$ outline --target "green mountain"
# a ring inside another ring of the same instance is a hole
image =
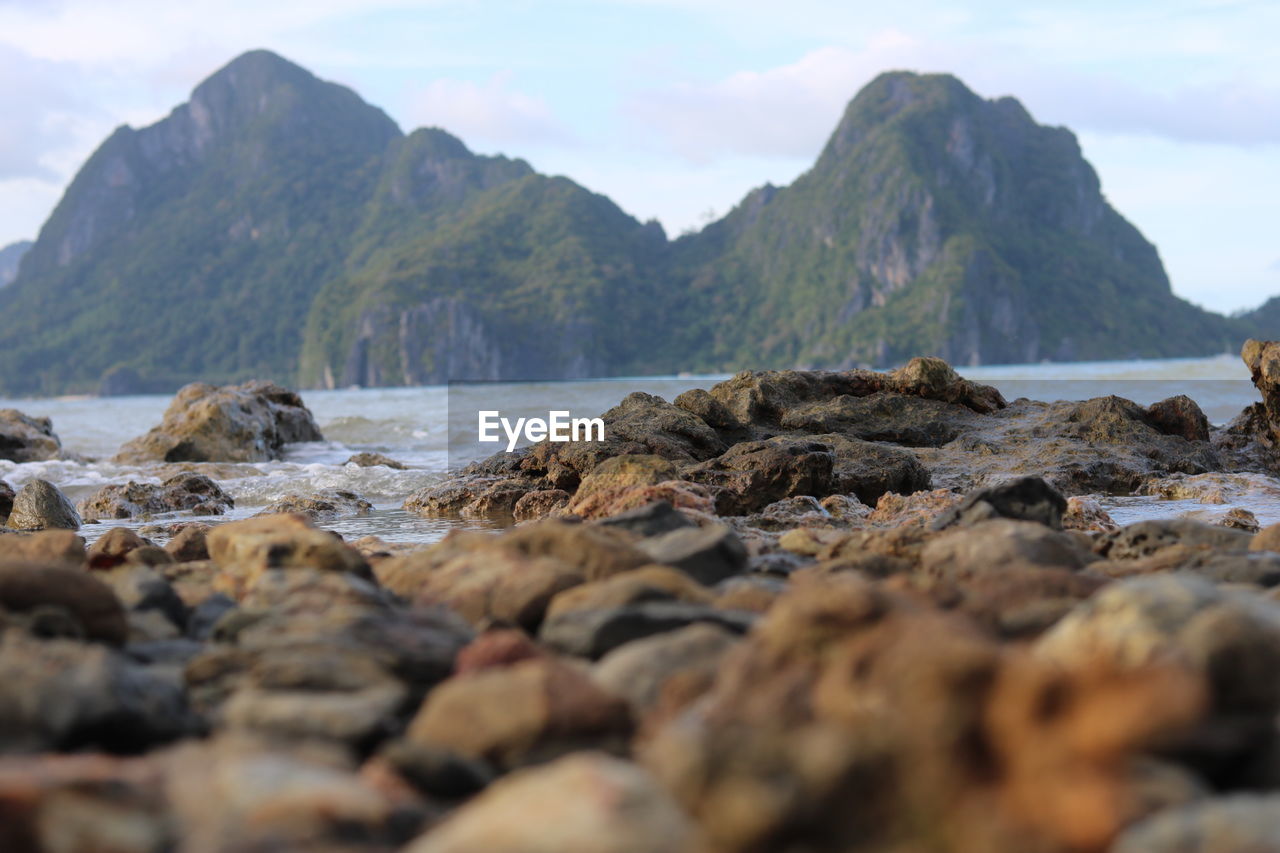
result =
[[[21,259],[32,245],[31,241],[19,241],[0,248],[0,288],[4,287],[16,279]]]
[[[195,89],[190,101],[150,128],[117,130],[83,166],[7,288],[0,330],[0,394],[165,390],[194,379],[226,383],[256,376],[311,386],[421,384],[451,379],[549,378],[789,366],[882,365],[929,353],[960,363],[1211,354],[1230,349],[1271,321],[1261,314],[1228,320],[1173,297],[1155,248],[1107,204],[1070,131],[1038,126],[1014,99],[982,100],[951,76],[883,74],[856,96],[814,167],[789,187],[756,189],[726,218],[676,242],[566,178],[540,175],[521,160],[477,155],[441,129],[402,134],[388,117],[353,94],[263,50],[241,56]]]

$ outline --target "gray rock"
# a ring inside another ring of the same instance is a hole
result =
[[[685,515],[676,510],[668,501],[657,501],[602,519],[598,523],[604,526],[629,531],[643,537],[652,537],[682,529],[695,527],[694,523]]]
[[[1116,840],[1111,848],[1114,853],[1269,853],[1280,850],[1280,794],[1238,794],[1208,799],[1160,812],[1126,829]]]
[[[617,647],[633,641],[700,623],[716,625],[738,634],[745,633],[756,620],[756,614],[738,611],[720,610],[710,606],[678,601],[650,601],[613,609],[573,610],[557,614],[545,620],[539,632],[539,641],[558,652],[597,660]]]
[[[80,503],[80,511],[87,522],[105,519],[131,519],[171,512],[189,511],[197,515],[220,515],[234,506],[234,500],[211,479],[199,473],[185,472],[171,477],[159,485],[131,482],[105,486]]]
[[[639,546],[654,562],[679,568],[701,583],[712,585],[743,570],[747,562],[747,549],[735,532],[725,524],[706,527],[690,527],[676,530],[643,540]]]
[[[697,623],[687,627],[628,643],[608,653],[593,667],[592,675],[601,686],[618,696],[625,698],[639,716],[655,704],[667,679],[678,673],[697,673],[706,678],[709,683],[714,677],[723,656],[738,640],[737,635],[715,624]]]
[[[51,420],[46,417],[32,417],[14,409],[1,409],[0,414],[0,460],[8,460],[20,463],[42,461],[57,458],[61,451],[61,444],[57,435],[53,432]]]
[[[29,482],[16,494],[7,526],[20,530],[33,530],[56,529],[78,530],[81,525],[81,520],[73,505],[61,491],[47,481],[37,479]]]
[[[1067,507],[1066,499],[1040,477],[1024,477],[971,493],[960,503],[938,517],[931,527],[938,530],[954,526],[965,526],[993,518],[1004,518],[1038,522],[1056,530],[1063,529],[1062,519]]]
[[[351,456],[344,464],[354,464],[360,467],[374,467],[381,466],[396,470],[408,470],[407,465],[383,454],[372,452],[359,452]]]

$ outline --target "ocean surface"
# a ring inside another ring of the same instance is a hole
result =
[[[226,516],[204,520],[213,522],[250,516],[281,496],[338,488],[357,492],[375,505],[371,515],[325,523],[349,539],[373,533],[391,541],[433,542],[454,527],[488,527],[484,521],[418,518],[400,508],[408,494],[443,478],[449,470],[502,448],[474,444],[476,407],[516,413],[567,409],[576,417],[601,414],[632,391],[647,391],[669,399],[689,388],[709,388],[724,376],[693,376],[563,382],[493,383],[467,386],[310,391],[301,393],[327,440],[290,446],[283,461],[219,466],[214,479],[235,498],[236,508]],[[1259,397],[1238,356],[1208,358],[959,368],[964,376],[996,385],[1008,399],[1075,400],[1115,393],[1145,405],[1181,393],[1196,399],[1214,424],[1225,423]],[[158,424],[171,398],[168,394],[109,398],[0,399],[0,408],[17,408],[33,416],[49,416],[65,450],[81,459],[20,464],[0,460],[0,477],[16,488],[35,477],[51,481],[77,502],[106,484],[133,481],[160,483],[163,472],[152,467],[116,465],[109,460],[124,442]],[[1236,503],[1207,505],[1150,498],[1107,498],[1103,503],[1118,522],[1186,514],[1212,517],[1236,505],[1252,510],[1263,524],[1280,521],[1280,482],[1265,480],[1233,497]],[[358,451],[378,451],[411,466],[405,471],[343,464]],[[90,541],[117,524],[133,527],[163,519],[86,525],[82,532]]]

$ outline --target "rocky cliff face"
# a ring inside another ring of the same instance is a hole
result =
[[[5,291],[6,324],[0,329],[0,393],[166,390],[195,379],[226,383],[257,376],[316,386],[418,384],[460,379],[533,379],[769,367],[883,365],[932,354],[959,364],[1210,354],[1234,347],[1248,334],[1266,336],[1267,310],[1232,321],[1174,298],[1154,246],[1105,202],[1096,176],[1069,130],[1039,126],[1014,99],[983,100],[951,76],[891,72],[876,79],[854,98],[813,168],[789,186],[754,189],[729,215],[698,233],[669,243],[657,223],[642,224],[599,195],[504,156],[478,156],[446,131],[428,127],[404,136],[381,111],[273,54],[258,50],[237,59],[196,88],[189,102],[150,128],[117,130],[86,163],[24,259],[20,276]]]
[[[0,249],[0,289],[9,284],[17,277],[19,264],[22,258],[33,244],[29,241],[18,241]]]

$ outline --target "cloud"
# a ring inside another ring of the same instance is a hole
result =
[[[57,159],[57,154],[76,138],[85,118],[97,113],[74,85],[74,71],[60,64],[32,58],[0,44],[0,80],[21,81],[20,85],[0,86],[0,180],[27,178],[57,180],[63,176],[51,162]]]
[[[414,97],[408,111],[408,117],[416,125],[438,126],[459,136],[468,143],[474,142],[487,146],[554,144],[572,143],[572,135],[556,119],[543,99],[520,92],[511,87],[511,74],[500,73],[481,84],[465,80],[442,78],[432,81]]]

